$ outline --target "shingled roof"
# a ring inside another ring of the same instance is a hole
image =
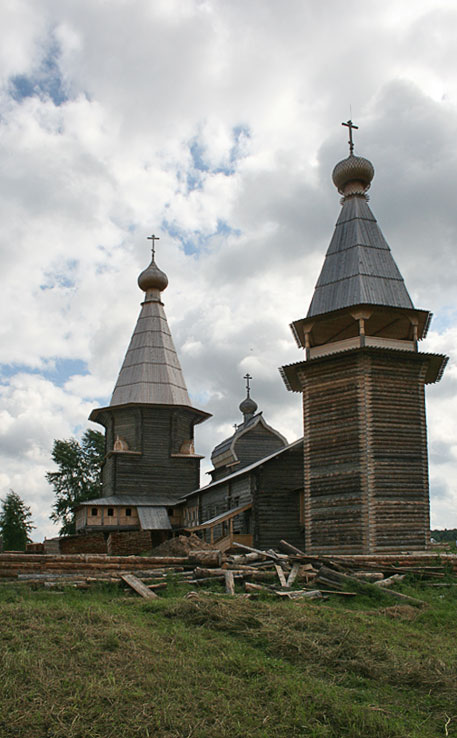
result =
[[[132,403],[191,406],[182,371],[167,321],[160,293],[167,287],[168,277],[156,265],[153,251],[151,263],[139,276],[138,283],[140,287],[146,294],[138,320],[135,328],[110,402],[111,407]]]
[[[366,195],[361,193],[344,198],[342,209],[333,234],[308,312],[307,317],[311,317],[353,305],[366,304],[405,308],[414,308],[401,274],[393,258],[389,247],[367,202]]]
[[[110,405],[121,405],[129,403],[180,405],[191,406],[190,400],[179,361],[168,325],[163,304],[157,301],[145,301],[143,305],[126,354],[111,400]]]

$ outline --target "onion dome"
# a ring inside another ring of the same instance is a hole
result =
[[[254,415],[258,408],[257,403],[253,399],[248,396],[240,403],[239,408],[245,419],[245,421]]]
[[[160,292],[164,290],[168,285],[168,279],[166,274],[157,267],[153,256],[149,265],[144,271],[142,271],[138,278],[138,284],[141,289],[147,293],[146,299],[154,297],[158,298]]]
[[[344,195],[353,194],[364,194],[369,188],[374,175],[374,168],[371,162],[363,157],[355,156],[351,153],[347,158],[339,162],[335,167],[332,174],[332,179],[340,194]]]

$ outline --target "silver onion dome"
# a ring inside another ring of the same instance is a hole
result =
[[[366,192],[369,188],[374,176],[374,167],[370,161],[364,158],[350,154],[350,156],[336,164],[332,174],[332,179],[340,194],[345,195],[346,186],[351,183],[361,183],[362,187],[362,192]]]
[[[157,290],[160,292],[164,290],[168,285],[168,277],[163,271],[159,269],[155,263],[154,256],[153,256],[150,265],[143,271],[142,271],[138,278],[138,286],[145,292],[152,290]]]

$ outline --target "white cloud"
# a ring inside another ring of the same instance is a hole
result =
[[[53,438],[66,437],[83,427],[95,398],[109,397],[138,313],[141,296],[135,279],[148,260],[146,236],[153,230],[159,234],[158,261],[171,280],[164,301],[189,388],[215,417],[197,429],[198,449],[207,454],[239,418],[238,405],[244,394],[242,375],[248,370],[255,376],[252,393],[269,422],[292,440],[301,430],[300,396],[286,392],[276,367],[301,358],[287,324],[305,314],[339,210],[338,197],[329,178],[334,164],[346,155],[346,135],[338,124],[352,112],[357,124],[356,150],[372,159],[377,173],[372,188],[372,206],[417,305],[435,311],[435,321],[425,348],[450,354],[452,361],[441,384],[428,389],[432,501],[435,525],[457,525],[454,390],[456,378],[457,337],[454,330],[457,217],[453,200],[457,163],[454,153],[457,107],[455,30],[457,13],[446,1],[424,0],[408,4],[385,0],[314,3],[292,0],[284,7],[270,0],[224,2],[220,0],[176,0],[97,3],[19,0],[0,9],[0,127],[2,138],[0,153],[0,295],[3,378],[0,412],[1,490],[13,487],[32,506],[42,534],[53,498],[44,481]],[[80,361],[87,367],[87,375],[70,363]],[[62,379],[57,368],[71,367]]]

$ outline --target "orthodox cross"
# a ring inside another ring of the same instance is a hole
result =
[[[153,234],[153,235],[147,237],[147,240],[151,240],[152,242],[152,246],[151,248],[153,259],[155,255],[155,242],[156,240],[160,240],[160,237],[158,237]]]
[[[252,378],[252,376],[248,373],[242,378],[246,380],[247,384],[246,383],[247,396],[249,399],[250,395],[250,385],[249,383]]]
[[[350,155],[352,155],[353,154],[354,146],[352,135],[352,129],[358,129],[358,126],[354,125],[351,119],[346,122],[343,122],[342,125],[348,127],[349,129],[349,142],[348,140],[350,151]]]

